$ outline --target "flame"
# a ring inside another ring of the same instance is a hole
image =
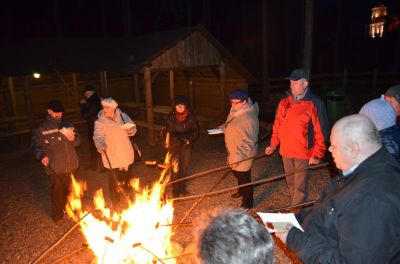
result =
[[[72,175],[72,185],[66,208],[68,215],[77,222],[80,219],[80,226],[89,246],[97,258],[97,263],[153,263],[157,260],[173,257],[171,238],[172,234],[172,228],[167,224],[171,224],[173,219],[173,207],[171,201],[161,201],[170,175],[168,172],[169,167],[163,170],[159,179],[152,185],[151,189],[146,187],[141,190],[140,184],[138,179],[131,180],[130,185],[132,190],[129,194],[128,206],[120,212],[113,212],[106,207],[104,197],[101,189],[96,192],[93,199],[96,210],[88,214],[82,207],[81,198],[86,188],[86,183],[75,180]],[[176,263],[174,258],[161,261],[164,263]],[[169,162],[170,156],[168,153],[165,160]]]

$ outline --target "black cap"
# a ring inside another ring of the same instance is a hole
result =
[[[66,111],[65,110],[62,104],[59,100],[50,100],[48,103],[48,109],[52,110],[52,111],[57,113],[62,112]]]
[[[298,69],[293,70],[290,76],[286,78],[286,79],[294,81],[297,81],[301,79],[308,79],[308,78],[304,69],[300,68]]]
[[[91,85],[86,85],[83,91],[82,90],[83,93],[87,91],[96,91],[94,87]]]

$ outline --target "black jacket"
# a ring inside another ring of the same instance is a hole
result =
[[[69,173],[78,168],[79,166],[78,158],[75,149],[75,147],[80,145],[81,139],[79,134],[75,134],[75,140],[72,142],[68,141],[67,138],[58,130],[64,127],[72,127],[70,123],[65,120],[57,120],[48,115],[47,115],[45,119],[33,130],[32,135],[31,149],[36,159],[40,161],[47,155],[49,158],[49,165],[46,171],[49,174],[54,174]]]
[[[296,252],[300,259],[305,263],[363,263],[400,263],[400,166],[394,158],[383,147],[358,166],[351,174],[345,177],[337,177],[321,194],[320,198],[302,224],[305,233],[296,228],[292,228],[287,237],[287,246]]]
[[[87,99],[85,100],[88,102],[80,104],[80,109],[82,117],[87,121],[88,130],[88,134],[89,138],[93,138],[94,127],[94,123],[97,119],[99,111],[102,109],[101,101],[97,93],[95,93]]]
[[[176,118],[173,112],[170,113],[167,119],[167,131],[170,135],[170,148],[178,147],[184,144],[187,139],[189,142],[189,144],[193,143],[197,138],[199,134],[198,122],[196,118],[194,113],[189,110],[189,114],[183,122],[179,122]]]

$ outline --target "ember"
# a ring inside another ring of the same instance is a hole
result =
[[[151,189],[147,188],[141,189],[138,178],[129,182],[132,189],[127,207],[119,212],[113,212],[105,206],[105,201],[103,195],[102,190],[98,190],[95,194],[94,201],[96,212],[85,217],[80,223],[82,231],[91,249],[96,256],[98,263],[152,263],[157,260],[173,257],[171,240],[172,232],[170,224],[172,223],[174,210],[171,201],[161,201],[170,176],[167,172],[170,166],[163,170],[158,181],[154,183]],[[67,210],[68,215],[73,219],[77,221],[87,213],[82,207],[81,200],[83,193],[86,189],[86,183],[72,180],[73,189],[70,195]],[[170,155],[166,156],[165,164],[169,164]],[[172,258],[164,263],[175,263],[175,259]]]

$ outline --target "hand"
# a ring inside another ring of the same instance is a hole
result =
[[[275,232],[275,236],[279,238],[282,242],[283,243],[286,245],[286,241],[288,233],[289,232]]]
[[[274,152],[276,148],[274,146],[270,145],[271,146],[266,147],[265,152],[266,155],[270,155]]]
[[[67,134],[63,135],[67,138],[67,140],[71,142],[75,140],[75,134]]]
[[[80,100],[80,104],[86,104],[87,102],[85,98],[84,98]]]
[[[103,148],[97,148],[98,153],[102,154],[100,155],[106,154],[106,148],[105,147]]]
[[[320,159],[313,157],[312,156],[309,160],[309,163],[307,164],[311,165],[315,165],[320,163]]]
[[[41,159],[41,162],[43,166],[47,167],[49,164],[49,160],[48,156],[45,156],[45,157]]]

